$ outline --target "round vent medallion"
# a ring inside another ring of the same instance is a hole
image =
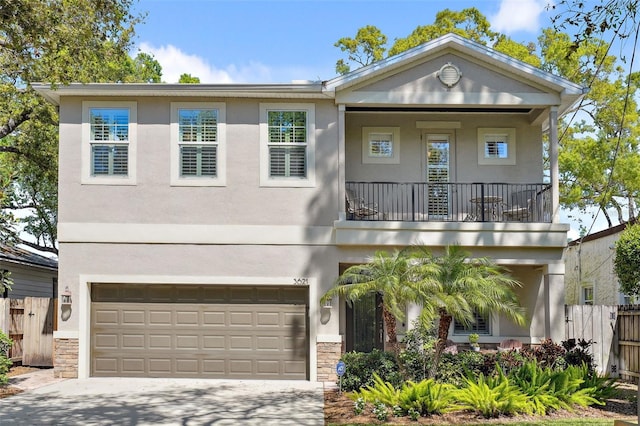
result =
[[[450,63],[447,63],[438,71],[437,76],[442,83],[448,87],[452,87],[458,83],[462,75],[459,69],[454,65]]]

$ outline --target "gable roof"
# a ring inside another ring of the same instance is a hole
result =
[[[482,63],[499,69],[514,76],[534,83],[550,91],[560,93],[561,103],[558,107],[560,115],[568,109],[586,93],[586,89],[581,86],[566,79],[547,72],[483,45],[455,34],[450,33],[399,54],[358,69],[344,75],[336,77],[324,83],[325,90],[331,92],[339,92],[364,83],[369,80],[374,81],[386,75],[407,67],[414,63],[424,62],[430,58],[448,51],[453,51]]]
[[[56,260],[30,252],[21,248],[0,244],[0,261],[4,261],[12,263],[44,268],[54,270],[58,270],[58,263]]]

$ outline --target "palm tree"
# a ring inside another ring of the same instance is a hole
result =
[[[407,303],[415,301],[417,296],[414,289],[410,284],[411,270],[412,266],[408,250],[395,250],[392,254],[382,251],[378,251],[365,264],[352,266],[345,270],[337,279],[334,286],[325,293],[320,300],[322,304],[336,296],[344,296],[349,304],[373,293],[380,293],[382,297],[382,310],[387,336],[396,358],[400,350],[397,339],[397,320],[402,320],[405,316]]]
[[[470,254],[458,245],[450,245],[445,250],[444,255],[439,257],[433,256],[424,248],[414,249],[414,270],[415,288],[418,293],[418,303],[422,305],[421,320],[427,322],[439,318],[438,331],[438,338],[431,375],[433,377],[448,338],[449,328],[453,320],[467,327],[473,324],[475,313],[485,316],[494,313],[502,314],[519,325],[525,325],[524,309],[520,305],[514,289],[522,284],[510,277],[508,271],[487,258],[470,259]]]

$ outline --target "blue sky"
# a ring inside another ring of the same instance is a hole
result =
[[[335,63],[343,54],[333,44],[343,36],[353,37],[358,29],[366,25],[375,25],[392,41],[396,38],[405,37],[418,26],[433,23],[437,12],[446,8],[457,10],[475,6],[490,20],[492,29],[508,34],[515,40],[523,42],[535,41],[542,27],[550,26],[549,12],[545,9],[549,0],[452,0],[448,2],[429,0],[397,0],[393,1],[371,0],[288,0],[284,1],[262,0],[140,0],[137,9],[148,13],[145,23],[137,27],[138,49],[153,54],[163,67],[163,81],[170,83],[177,82],[179,75],[185,72],[199,77],[203,83],[277,83],[295,80],[326,80],[335,76]]]
[[[145,22],[137,27],[137,49],[154,55],[163,67],[163,81],[174,84],[183,72],[200,78],[202,83],[285,83],[294,80],[325,80],[335,77],[335,62],[344,55],[333,44],[343,36],[354,37],[358,29],[366,25],[375,25],[389,38],[389,48],[395,39],[405,37],[418,26],[433,23],[437,12],[446,8],[458,11],[468,7],[476,7],[489,19],[492,29],[508,35],[517,42],[534,42],[542,29],[551,26],[551,16],[558,12],[548,11],[549,0],[451,0],[447,2],[432,0],[226,0],[139,0],[136,10],[148,13]],[[578,238],[579,224],[575,218],[569,218],[567,212],[561,212],[562,221],[571,223],[570,239]],[[606,224],[601,213],[591,232],[606,228]],[[592,221],[590,215],[574,215],[582,217],[585,226],[590,227]]]

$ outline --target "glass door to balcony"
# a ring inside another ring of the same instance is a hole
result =
[[[430,218],[437,219],[446,218],[450,213],[450,200],[451,196],[449,183],[450,181],[450,141],[451,138],[449,134],[426,134],[426,187],[425,196],[426,212]]]

